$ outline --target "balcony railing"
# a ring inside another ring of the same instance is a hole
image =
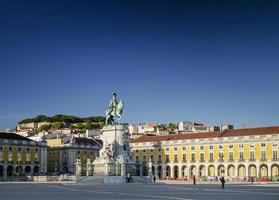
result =
[[[259,161],[264,162],[268,160],[265,158],[263,158]]]
[[[219,159],[218,162],[224,162],[224,159]]]
[[[250,162],[255,162],[257,160],[253,159],[249,159]]]
[[[277,158],[272,158],[272,161],[278,161],[279,159]]]
[[[234,162],[234,158],[233,160],[232,158],[227,161],[229,162]]]
[[[203,163],[206,161],[203,159],[202,159],[198,162]]]
[[[210,159],[209,162],[213,163],[215,161],[212,159]]]
[[[189,162],[194,163],[196,162],[196,160],[192,160]]]
[[[178,163],[178,159],[174,159],[174,163]]]
[[[238,162],[244,162],[246,160],[244,159],[239,159]]]

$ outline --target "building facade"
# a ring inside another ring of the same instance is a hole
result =
[[[56,174],[59,173],[75,173],[75,164],[77,159],[81,161],[82,174],[86,174],[86,165],[89,159],[91,163],[97,157],[102,146],[102,142],[99,140],[91,138],[67,136],[62,138],[52,139],[47,140],[48,146],[48,172]]]
[[[275,127],[270,127],[243,129],[235,129],[216,132],[198,133],[191,133],[178,135],[158,136],[143,136],[136,139],[132,142],[132,150],[133,158],[138,164],[140,173],[146,174],[146,163],[151,160],[153,165],[152,170],[155,175],[161,179],[191,179],[194,175],[198,178],[206,180],[211,179],[215,179],[219,176],[224,176],[230,180],[249,180],[253,178],[274,180],[278,180],[279,164],[278,158],[279,150],[279,126]]]
[[[47,147],[46,143],[42,142],[36,142],[29,139],[13,133],[7,133],[3,132],[5,133],[0,133],[0,178],[5,180],[10,177],[19,176],[25,176],[33,174],[45,174],[47,171]]]

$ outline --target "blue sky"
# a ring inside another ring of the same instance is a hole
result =
[[[103,115],[113,90],[118,92],[118,98],[125,101],[123,121],[132,123],[145,122],[172,122],[186,120],[202,122],[211,125],[215,124],[230,123],[240,126],[245,122],[249,126],[263,126],[279,124],[279,19],[279,3],[275,1],[116,1],[13,1],[1,0],[0,5],[0,93],[0,128],[14,127],[21,119],[41,114],[52,115],[61,113],[80,116]]]

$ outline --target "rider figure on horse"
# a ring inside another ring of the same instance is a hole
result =
[[[114,92],[112,95],[112,99],[110,101],[108,109],[106,111],[106,125],[114,125],[115,123],[114,118],[115,116],[118,120],[119,121],[121,117],[122,111],[123,113],[124,102],[120,100],[121,101],[117,101],[116,97],[116,93]]]
[[[114,115],[116,114],[116,107],[118,102],[116,98],[116,94],[115,91],[112,95],[112,98],[109,104],[109,108],[108,109],[111,114]]]

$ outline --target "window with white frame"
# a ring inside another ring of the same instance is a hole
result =
[[[261,158],[262,160],[266,160],[266,151],[261,151]]]
[[[244,153],[243,152],[239,152],[239,159],[242,160],[244,159]]]
[[[273,160],[277,160],[278,158],[278,154],[277,150],[273,150],[273,155],[272,153],[273,157]]]

